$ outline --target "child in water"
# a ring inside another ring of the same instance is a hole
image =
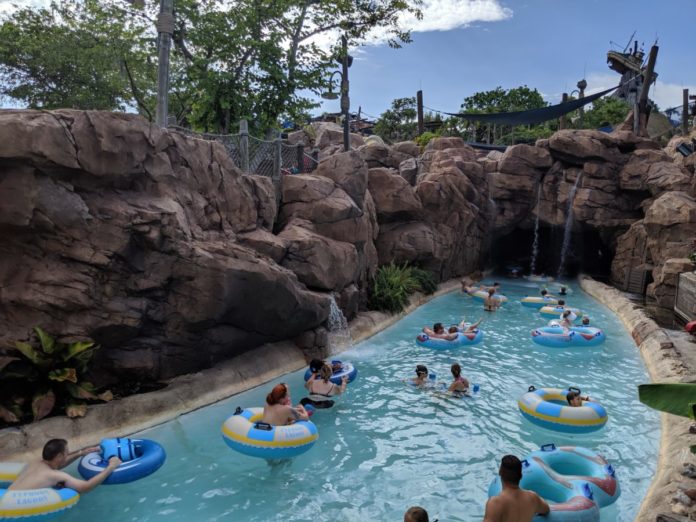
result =
[[[468,392],[470,385],[469,381],[460,374],[462,370],[460,364],[456,363],[451,365],[451,372],[454,380],[448,389],[449,392],[466,393]]]

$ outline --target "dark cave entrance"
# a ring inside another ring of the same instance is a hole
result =
[[[564,272],[567,277],[574,277],[581,272],[603,281],[608,281],[611,271],[611,267],[614,251],[605,241],[597,229],[579,224],[574,227],[567,252]],[[521,266],[524,274],[528,274],[530,270],[534,237],[533,229],[519,228],[493,239],[487,267],[504,271],[506,266],[515,265]],[[538,254],[536,258],[535,273],[557,277],[561,258],[561,253],[565,229],[561,226],[555,227],[541,224],[539,228]]]

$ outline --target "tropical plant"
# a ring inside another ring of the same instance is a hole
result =
[[[381,266],[376,272],[369,290],[368,308],[395,313],[401,312],[408,303],[409,295],[417,291],[421,291],[427,294],[432,294],[436,290],[437,285],[432,274],[426,270],[406,265],[399,265],[392,262],[388,265]]]
[[[639,396],[639,400],[643,403],[652,408],[660,411],[692,419],[696,419],[696,383],[659,383],[657,384],[643,384],[638,386]],[[691,453],[696,453],[696,444],[691,447]]]
[[[374,128],[374,133],[389,143],[412,139],[417,135],[417,124],[416,120],[417,116],[416,101],[416,97],[409,97],[405,98],[397,98],[392,101],[391,108],[382,113],[376,122]]]
[[[110,391],[99,393],[93,385],[82,378],[97,347],[90,341],[79,341],[68,343],[59,342],[37,326],[34,331],[38,340],[38,346],[23,342],[15,342],[15,352],[10,352],[0,355],[0,418],[7,423],[15,423],[27,420],[30,412],[34,421],[45,417],[55,410],[64,412],[70,417],[80,417],[85,415],[87,401],[110,401],[113,397]]]
[[[439,136],[438,134],[428,131],[427,131],[420,135],[414,138],[415,143],[419,145],[422,152],[431,140]]]
[[[412,277],[418,282],[419,288],[424,294],[429,295],[433,293],[437,290],[437,283],[432,273],[426,270],[420,268],[414,267],[411,270]]]

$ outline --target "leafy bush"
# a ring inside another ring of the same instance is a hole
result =
[[[432,273],[429,271],[414,267],[411,269],[412,277],[418,282],[419,288],[424,294],[429,295],[433,293],[437,290],[437,283]]]
[[[83,376],[97,347],[93,342],[60,343],[37,326],[34,331],[38,340],[38,348],[23,342],[15,342],[15,348],[18,353],[12,352],[0,354],[0,419],[8,423],[16,423],[28,420],[30,412],[34,421],[45,417],[55,410],[64,412],[70,417],[80,417],[86,415],[86,401],[93,400],[109,401],[113,396],[109,390],[99,394],[92,384],[83,380]]]
[[[430,272],[414,267],[409,267],[406,263],[402,266],[392,263],[379,268],[373,279],[369,294],[368,307],[372,309],[397,313],[402,311],[408,303],[409,295],[417,291],[422,291],[427,294],[433,293],[437,289],[437,284]]]
[[[439,135],[429,131],[427,131],[422,134],[414,138],[415,143],[420,147],[421,151],[425,150],[424,149],[433,138],[439,137]]]
[[[418,282],[412,275],[412,269],[406,265],[400,266],[393,263],[378,268],[371,285],[368,306],[371,309],[397,313],[402,311],[408,302],[408,296],[419,288]]]

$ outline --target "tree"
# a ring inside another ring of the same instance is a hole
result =
[[[314,0],[280,0],[269,2],[258,0],[176,0],[175,5],[175,25],[171,66],[170,111],[175,113],[178,121],[200,130],[228,132],[236,121],[245,117],[258,130],[277,125],[279,117],[294,119],[313,105],[302,93],[323,91],[327,70],[336,66],[337,48],[326,49],[318,44],[318,38],[345,34],[353,45],[363,44],[376,28],[385,34],[389,44],[395,48],[410,41],[410,33],[399,28],[398,17],[407,12],[420,17],[419,0],[340,0],[333,2]],[[5,74],[1,93],[34,107],[65,107],[119,109],[136,106],[145,115],[154,112],[156,36],[154,24],[160,2],[153,0],[137,2],[133,0],[56,0],[36,16],[28,9],[17,10],[0,25],[0,68]],[[83,98],[73,94],[85,90]]]
[[[586,128],[595,129],[603,127],[613,126],[624,121],[631,109],[629,105],[619,99],[610,97],[604,97],[593,101],[590,109],[586,111],[583,117],[576,120],[576,128]]]
[[[415,97],[408,97],[406,98],[398,98],[392,101],[391,108],[381,114],[379,119],[375,122],[374,132],[388,142],[395,142],[412,139],[417,135],[417,114],[416,101]]]

